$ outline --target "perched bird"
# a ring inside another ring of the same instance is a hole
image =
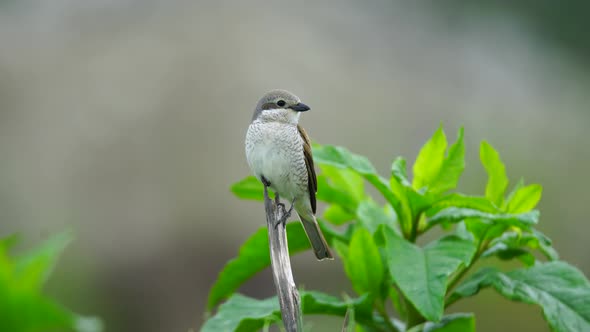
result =
[[[285,90],[272,90],[264,95],[257,103],[252,120],[247,132],[245,143],[246,154],[249,166],[257,178],[281,197],[291,201],[291,209],[294,207],[301,221],[316,256],[319,260],[333,258],[325,239],[315,218],[317,183],[310,141],[305,131],[298,123],[301,112],[311,110],[308,106],[302,103],[298,97]]]

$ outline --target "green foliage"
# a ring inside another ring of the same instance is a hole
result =
[[[448,156],[444,159],[435,179],[429,183],[429,191],[433,193],[442,193],[455,188],[457,185],[460,177],[465,167],[464,157],[465,153],[463,138],[464,132],[462,127],[459,131],[457,141],[449,148]]]
[[[320,146],[316,145],[314,149],[314,160],[319,164],[331,165],[345,171],[351,170],[361,176],[375,187],[384,197],[396,212],[399,211],[400,205],[398,198],[391,192],[388,185],[388,181],[379,175],[374,167],[366,157],[354,154],[342,147],[326,146]],[[335,203],[329,197],[323,196],[318,189],[318,199],[330,203]],[[338,188],[341,195],[353,196],[351,193],[342,192],[343,188]],[[318,180],[318,187],[319,189],[319,178]]]
[[[506,273],[490,268],[480,270],[463,283],[450,297],[450,301],[455,301],[462,298],[474,295],[482,288],[492,287],[503,296],[510,300],[538,305],[542,308],[545,318],[554,331],[590,331],[590,284],[584,275],[577,269],[563,262],[554,262],[540,263],[530,268],[514,270]]]
[[[379,225],[385,225],[392,229],[396,229],[396,223],[395,216],[391,215],[387,213],[386,209],[371,200],[367,200],[360,203],[357,209],[356,214],[356,218],[358,223],[366,229],[373,235],[378,229]]]
[[[427,187],[429,192],[436,193],[441,193],[451,189],[455,188],[462,173],[465,167],[464,158],[465,149],[463,139],[463,128],[459,130],[457,141],[450,148],[447,156],[445,157],[447,142],[445,134],[441,125],[430,140],[424,145],[419,154],[413,167],[414,177],[413,184],[413,188],[417,190]]]
[[[459,313],[444,316],[438,323],[428,322],[416,326],[407,331],[409,332],[428,332],[432,331],[441,332],[471,332],[475,331],[475,318],[473,314]]]
[[[516,227],[523,229],[528,229],[537,223],[539,218],[539,214],[538,211],[531,211],[519,214],[497,213],[496,214],[485,212],[479,210],[468,208],[449,207],[437,213],[429,218],[428,223],[428,228],[439,223],[447,222],[454,223],[471,218],[478,218],[490,221],[499,224],[503,224]]]
[[[280,321],[280,310],[278,301],[276,297],[260,300],[244,296],[239,294],[235,294],[219,307],[217,314],[207,321],[202,328],[200,332],[240,331],[249,332],[261,329],[265,324]],[[386,325],[382,318],[373,314],[370,310],[371,306],[366,296],[351,300],[344,300],[318,292],[300,291],[303,314],[323,314],[340,316],[344,317],[349,309],[353,308],[356,322],[365,327],[367,331],[376,331],[383,330]]]
[[[515,192],[510,198],[505,209],[509,212],[513,213],[517,213],[531,210],[536,206],[540,199],[542,194],[542,188],[539,184],[535,184],[524,187],[518,188]]]
[[[14,235],[0,240],[0,331],[23,332],[46,331],[67,331],[92,332],[101,330],[100,322],[93,318],[84,318],[68,310],[42,294],[42,287],[49,277],[54,266],[59,256],[72,239],[72,235],[68,232],[55,235],[37,247],[17,256],[9,255],[9,250],[16,244],[17,239]]]
[[[508,179],[506,174],[505,167],[501,160],[499,155],[495,149],[490,144],[482,140],[480,148],[480,159],[488,175],[488,180],[485,192],[486,197],[497,206],[502,206],[504,193],[508,185]]]
[[[559,259],[549,238],[534,228],[539,223],[540,213],[535,208],[541,198],[543,188],[537,184],[525,185],[521,179],[506,196],[509,183],[505,167],[497,151],[488,142],[481,142],[480,159],[489,177],[483,195],[469,195],[453,192],[465,167],[465,149],[463,128],[459,129],[456,141],[447,149],[447,137],[441,125],[421,150],[412,166],[413,180],[408,175],[406,159],[399,157],[393,161],[389,179],[382,177],[368,159],[340,147],[314,145],[314,158],[321,171],[318,177],[318,200],[327,204],[322,217],[318,219],[327,240],[341,259],[345,272],[359,297],[342,299],[318,292],[301,292],[303,313],[343,316],[345,331],[475,331],[475,318],[471,313],[445,314],[450,305],[464,298],[475,295],[482,288],[491,287],[509,300],[540,305],[550,327],[556,331],[575,331],[590,330],[590,284],[582,273]],[[260,228],[241,248],[238,256],[225,266],[209,295],[208,309],[212,311],[225,299],[229,298],[204,325],[202,331],[252,331],[281,321],[277,298],[258,300],[233,293],[247,280],[270,264],[266,229]],[[262,201],[262,184],[252,176],[233,185],[232,190],[239,198]],[[309,244],[299,223],[289,223],[287,231],[290,254],[308,250]],[[521,262],[523,267],[507,272],[484,267],[469,275],[475,263],[492,257]],[[417,237],[440,225],[446,234],[423,246],[416,244]],[[373,186],[386,202],[383,206],[365,190],[366,183]],[[403,321],[394,320],[387,310],[389,300]],[[329,224],[340,227],[338,232]]]
[[[384,229],[386,259],[390,274],[392,279],[405,296],[424,317],[431,321],[439,321],[443,314],[443,305],[448,277],[460,267],[468,265],[475,252],[476,248],[472,242],[452,235],[444,237],[421,248],[399,236],[391,230]]]
[[[260,329],[264,326],[266,322],[271,322],[280,320],[280,311],[277,298],[275,297],[263,300],[258,300],[237,294],[220,306],[216,315],[205,323],[201,330],[202,332],[233,331],[255,331]]]
[[[447,140],[442,125],[441,125],[430,140],[427,141],[420,151],[414,164],[413,169],[414,176],[413,185],[414,189],[419,189],[433,182],[439,173],[443,163],[447,146]]]
[[[339,241],[334,241],[335,247],[343,261],[345,271],[352,283],[353,287],[357,293],[362,294],[366,293],[375,294],[379,293],[384,274],[382,262],[379,253],[379,249],[375,243],[371,234],[367,229],[359,227],[354,232],[348,246],[344,243]]]

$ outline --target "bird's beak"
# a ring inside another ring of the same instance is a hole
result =
[[[288,107],[295,111],[300,112],[304,112],[310,110],[310,107],[302,103],[298,103],[298,104],[290,106]]]

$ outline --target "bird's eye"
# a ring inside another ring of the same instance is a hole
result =
[[[283,100],[279,100],[278,102],[277,100],[277,105],[280,107],[282,107],[286,105],[286,102]]]

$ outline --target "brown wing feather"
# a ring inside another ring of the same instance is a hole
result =
[[[315,171],[310,140],[307,134],[303,128],[299,124],[297,127],[301,137],[303,140],[304,153],[304,157],[307,169],[308,177],[308,187],[311,205],[314,215],[316,211],[316,201],[317,183],[317,179]]]

